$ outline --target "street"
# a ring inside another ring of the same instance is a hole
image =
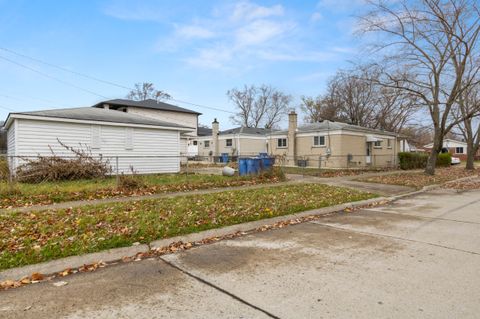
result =
[[[322,217],[315,221],[275,230],[256,233],[235,239],[223,241],[155,259],[119,264],[90,273],[78,274],[55,280],[0,292],[0,318],[310,318],[479,318],[480,307],[480,191],[458,193],[450,190],[437,190],[400,200],[385,206]],[[69,283],[58,288],[52,284],[61,280]]]

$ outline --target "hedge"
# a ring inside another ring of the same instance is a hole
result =
[[[426,167],[428,160],[429,154],[425,153],[419,153],[401,152],[398,153],[399,161],[400,168],[404,170],[415,169],[422,169]],[[442,167],[445,166],[449,166],[451,163],[451,154],[447,153],[441,153],[443,154],[438,154],[436,166]]]

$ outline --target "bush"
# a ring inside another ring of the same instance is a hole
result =
[[[131,173],[131,175],[126,175],[122,173],[119,177],[118,183],[117,187],[122,190],[133,190],[142,188],[146,187],[146,183],[144,181],[137,173],[133,168],[133,166],[130,167]]]
[[[400,152],[399,154],[398,152],[399,162],[400,168],[403,170],[416,169],[425,168],[428,160],[428,154],[424,153],[416,153],[404,152]]]
[[[436,166],[441,167],[446,167],[450,166],[452,161],[452,157],[450,153],[440,153],[442,154],[438,154],[436,165]]]
[[[398,153],[400,169],[404,170],[415,169],[422,169],[426,167],[428,160],[429,154],[425,153],[419,153],[402,152]],[[451,153],[442,153],[438,154],[437,158],[436,167],[447,167],[451,165]]]
[[[21,158],[25,163],[18,167],[16,171],[16,179],[21,182],[36,183],[47,181],[77,180],[84,179],[103,178],[111,173],[111,168],[107,160],[103,160],[101,156],[98,158],[94,158],[89,148],[83,148],[81,144],[79,149],[68,146],[57,140],[62,146],[73,154],[73,158],[67,158],[56,155],[53,151],[51,156],[39,156],[35,159],[25,158]]]
[[[0,181],[7,180],[9,177],[9,170],[8,161],[4,158],[0,158]]]

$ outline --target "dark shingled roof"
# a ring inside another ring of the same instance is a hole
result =
[[[98,121],[107,122],[143,125],[193,129],[188,127],[182,126],[175,124],[146,117],[134,114],[127,113],[119,111],[88,107],[81,107],[77,108],[56,109],[26,112],[20,112],[10,113],[10,115],[16,115],[14,114],[33,116],[57,118],[80,120]]]
[[[200,136],[208,136],[212,135],[212,129],[203,127],[198,127],[197,131],[197,135]]]
[[[103,104],[108,104],[111,108],[115,109],[121,107],[129,106],[160,110],[177,112],[195,114],[200,115],[201,113],[191,110],[174,105],[163,102],[150,99],[145,100],[141,101],[136,101],[125,99],[112,99],[114,100],[103,101],[92,106],[98,108],[103,108]]]
[[[240,127],[236,127],[238,128],[234,128],[222,131],[219,132],[219,135],[236,134],[240,134],[259,135],[264,135],[270,133],[271,131],[270,129],[260,128]]]

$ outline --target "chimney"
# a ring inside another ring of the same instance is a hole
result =
[[[103,108],[105,109],[109,109],[110,108],[109,104],[103,104]]]
[[[288,129],[288,135],[287,142],[288,150],[287,157],[288,155],[287,162],[291,165],[295,165],[296,161],[296,142],[297,120],[297,115],[295,111],[294,110],[290,112],[288,116],[289,120]]]
[[[218,139],[219,131],[219,123],[216,118],[215,118],[213,122],[212,123],[212,140],[214,148],[213,155],[214,156],[219,156],[219,143]]]

